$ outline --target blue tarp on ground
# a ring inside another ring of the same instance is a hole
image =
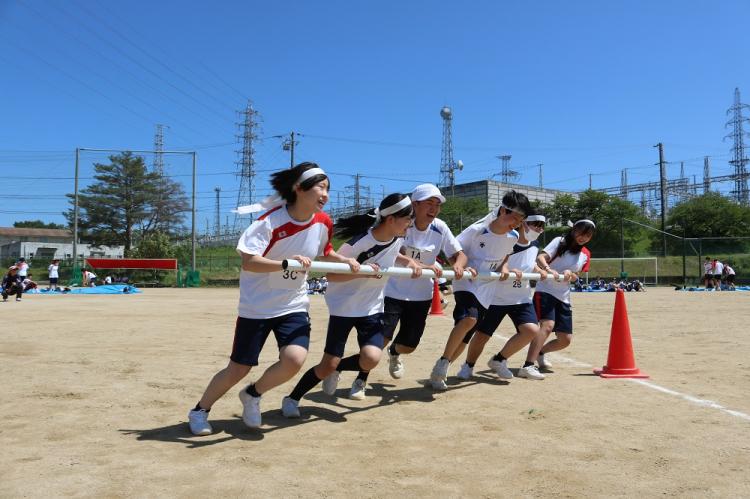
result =
[[[23,294],[38,294],[53,295],[76,294],[127,294],[142,293],[139,289],[132,285],[120,284],[113,284],[109,285],[104,285],[93,287],[77,287],[61,289],[56,291],[50,290],[49,291],[45,288],[40,288],[28,291]]]
[[[681,291],[704,292],[713,292],[715,289],[710,289],[691,287],[684,289],[675,289]],[[730,289],[723,289],[719,292],[732,291],[750,291],[750,286],[737,286],[734,290]]]

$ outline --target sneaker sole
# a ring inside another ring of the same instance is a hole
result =
[[[366,395],[362,394],[350,394],[349,397],[349,399],[354,400],[364,400],[366,397]]]
[[[202,431],[198,432],[196,432],[191,429],[191,433],[196,436],[206,436],[212,434],[212,430],[210,429],[206,429]]]

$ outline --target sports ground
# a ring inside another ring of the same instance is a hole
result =
[[[0,497],[47,496],[147,497],[164,496],[401,497],[405,496],[472,497],[750,496],[750,334],[750,293],[684,293],[664,288],[626,295],[637,364],[651,380],[603,380],[591,372],[605,363],[614,301],[614,293],[573,294],[575,330],[572,348],[549,356],[555,371],[542,381],[515,379],[508,384],[492,376],[483,364],[492,352],[486,351],[471,382],[449,379],[450,391],[436,394],[423,385],[453,323],[449,316],[430,316],[423,343],[415,353],[404,358],[407,372],[402,380],[392,380],[383,362],[371,375],[367,400],[360,402],[344,398],[354,375],[345,372],[336,399],[325,395],[317,388],[301,401],[302,420],[284,420],[279,411],[281,398],[290,391],[296,379],[263,396],[263,430],[250,430],[243,425],[236,387],[215,405],[211,413],[214,435],[194,438],[188,429],[185,418],[213,374],[225,364],[231,347],[238,289],[149,289],[137,295],[63,296],[28,296],[20,303],[0,303],[4,326],[0,351],[4,414],[0,430]],[[312,344],[305,370],[320,359],[328,315],[322,296],[312,296]],[[261,370],[275,360],[276,347],[271,338],[261,358]],[[507,338],[512,332],[505,322],[497,333]],[[508,363],[515,370],[523,360],[519,354]],[[495,339],[489,344],[495,352],[502,342]]]

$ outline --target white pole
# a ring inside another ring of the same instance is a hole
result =
[[[306,269],[296,260],[284,260],[282,265],[283,269],[303,271],[310,271],[349,274],[352,273],[349,265],[341,263],[325,262],[314,261],[310,267]],[[359,272],[360,274],[369,275],[379,274],[385,276],[412,276],[412,271],[410,268],[402,267],[395,267],[381,268],[378,272],[368,265],[362,265]],[[479,273],[474,279],[487,281],[500,279],[500,274],[495,272]],[[540,274],[536,273],[523,273],[522,280],[541,280]],[[424,269],[422,271],[421,278],[435,278],[436,276],[432,270]],[[455,279],[454,271],[450,270],[444,270],[441,276],[447,279]],[[471,272],[465,271],[462,278],[472,278]],[[560,273],[558,280],[563,282],[564,276]],[[515,274],[511,273],[509,278],[514,280]],[[550,280],[553,276],[549,274]]]

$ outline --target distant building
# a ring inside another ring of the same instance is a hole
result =
[[[537,200],[547,203],[551,203],[557,195],[567,194],[578,198],[578,194],[566,191],[542,188],[518,184],[504,183],[492,180],[483,180],[479,181],[455,185],[453,191],[456,198],[479,198],[483,200],[487,209],[500,205],[504,193],[512,189],[527,196],[531,202]],[[450,195],[449,188],[443,187],[443,192]]]
[[[73,235],[69,230],[61,229],[51,229],[0,227],[0,258],[15,258],[24,257],[28,259],[38,258],[49,259],[55,258],[64,260],[72,258],[73,246]],[[87,244],[78,244],[77,250],[79,257],[93,257],[124,258],[124,246],[95,246]]]

